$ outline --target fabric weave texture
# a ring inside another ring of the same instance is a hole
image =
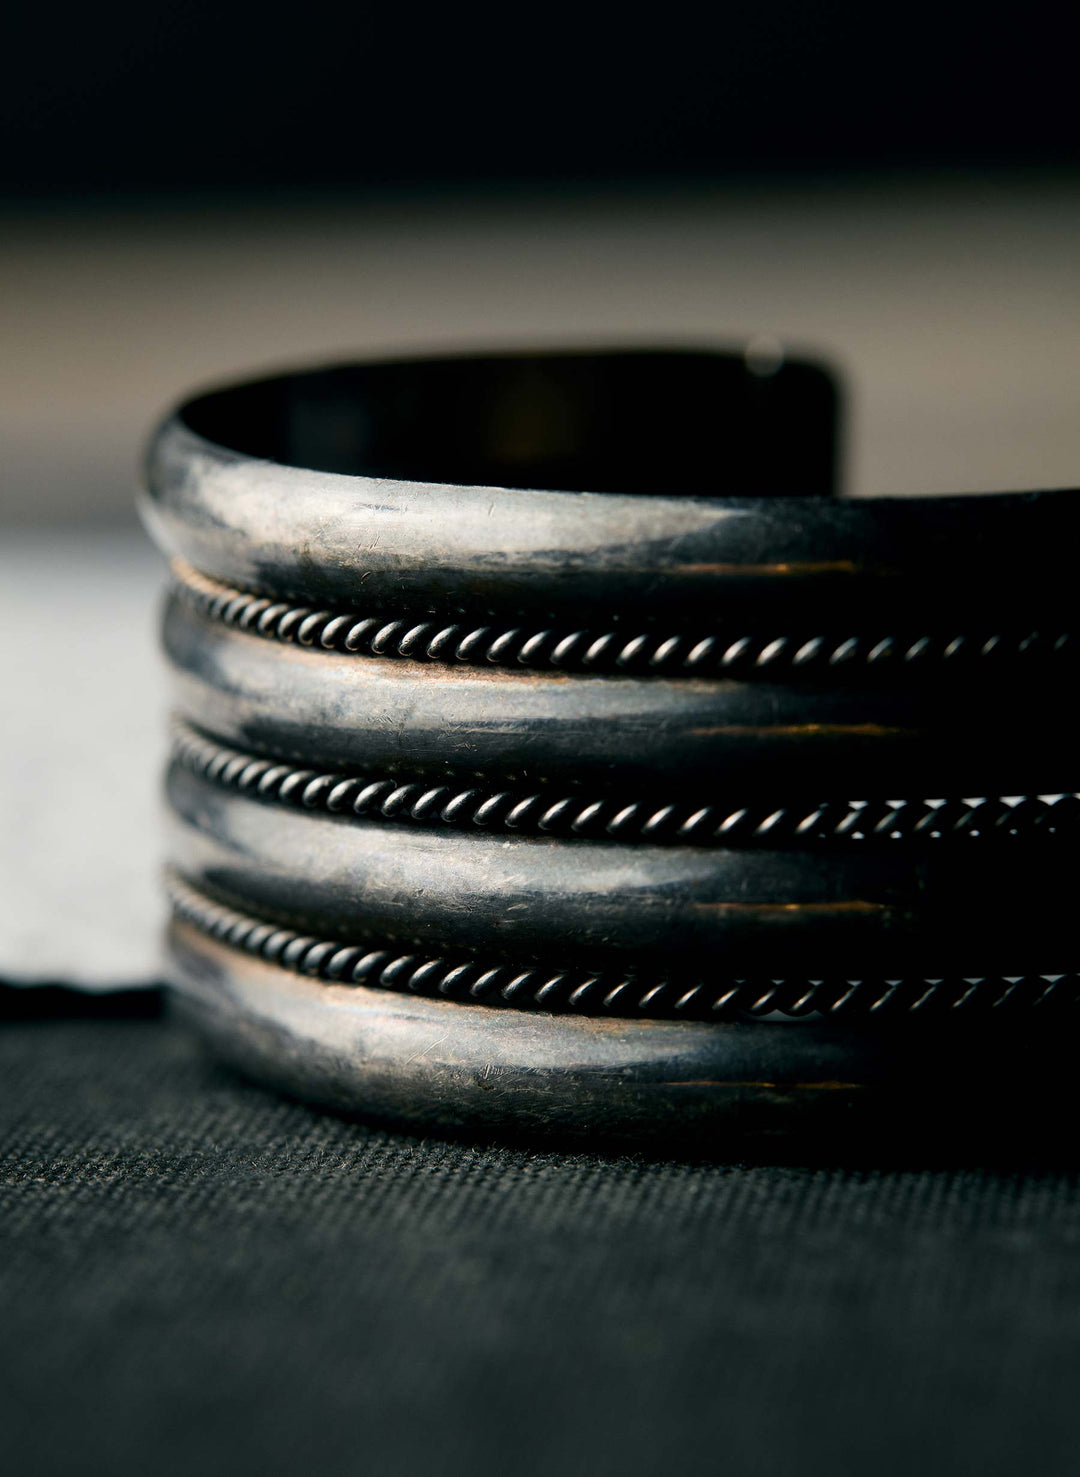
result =
[[[758,1474],[1074,1472],[1080,1432],[1080,1176],[1054,1167],[688,1162],[413,1138],[326,1115],[248,1084],[213,1063],[183,1028],[142,1008],[127,1019],[118,1005],[109,1019],[51,1013],[0,1022],[0,1156],[0,1446],[10,1473],[57,1474],[379,1473]]]

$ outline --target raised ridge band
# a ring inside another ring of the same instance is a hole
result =
[[[170,857],[192,883],[232,904],[304,929],[353,939],[398,939],[403,947],[479,950],[506,958],[578,958],[588,969],[666,970],[673,961],[693,970],[722,966],[738,974],[906,974],[931,968],[1013,973],[1025,970],[1034,939],[1052,962],[1070,949],[1074,934],[1072,847],[1051,837],[1039,845],[967,846],[960,867],[951,848],[898,846],[761,848],[625,845],[603,840],[493,834],[412,827],[275,805],[214,784],[175,763],[169,771]]]
[[[214,939],[289,971],[328,982],[438,997],[466,1004],[597,1015],[714,1021],[747,1017],[820,1015],[847,1020],[1015,1013],[1063,1008],[1072,1013],[1080,1004],[1080,975],[1074,973],[1005,977],[952,975],[940,978],[780,980],[731,979],[709,982],[687,974],[656,977],[513,964],[456,954],[444,956],[357,945],[313,936],[220,904],[170,870],[166,886],[175,915]]]
[[[560,794],[547,789],[499,789],[483,785],[435,784],[401,775],[346,774],[323,771],[246,752],[218,742],[177,718],[172,723],[172,755],[192,772],[220,786],[295,807],[397,822],[577,838],[610,838],[616,841],[729,846],[854,843],[870,841],[1015,840],[1024,837],[1075,836],[1080,825],[1080,795],[862,801],[828,800],[817,803],[725,805],[704,794],[674,803],[654,797],[629,798],[626,793]]]
[[[475,624],[461,617],[448,620],[297,605],[271,594],[242,590],[200,573],[181,559],[172,560],[171,569],[175,592],[209,619],[261,637],[314,649],[362,656],[506,668],[697,677],[848,680],[904,673],[960,675],[983,664],[1076,661],[1077,641],[1069,631],[1039,629],[851,634],[749,634],[634,627],[632,611],[623,629],[541,627],[488,620]]]
[[[717,774],[743,799],[772,799],[780,776],[794,775],[803,794],[906,795],[1011,794],[1072,792],[1076,784],[1075,743],[1066,715],[1069,681],[1046,681],[1039,664],[1017,664],[934,683],[910,671],[868,686],[687,676],[518,671],[344,654],[264,639],[207,617],[173,594],[166,602],[163,631],[176,708],[186,720],[243,750],[331,770],[404,772],[436,782],[484,780],[499,787],[552,783],[583,791],[619,784],[695,794],[716,784]]]

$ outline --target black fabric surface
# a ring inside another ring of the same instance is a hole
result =
[[[0,1215],[0,1458],[10,1473],[486,1473],[1051,1473],[1076,1471],[1080,1433],[1080,1183],[1059,1168],[895,1167],[672,1163],[414,1139],[325,1116],[231,1077],[167,1018],[73,1019],[46,1009],[41,1018],[0,1021],[2,1204]]]

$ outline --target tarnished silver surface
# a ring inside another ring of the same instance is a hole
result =
[[[864,1094],[866,1083],[887,1070],[879,1037],[868,1043],[845,1027],[740,1023],[707,1026],[671,1021],[598,1021],[501,1011],[305,979],[217,943],[184,924],[173,924],[170,940],[172,977],[190,1014],[229,1061],[287,1090],[341,1109],[429,1128],[477,1127],[642,1138],[675,1134],[692,1142],[701,1131],[789,1125],[793,1113],[830,1118],[848,1111]]]
[[[305,978],[217,942],[184,923],[174,923],[170,934],[171,976],[185,1011],[227,1061],[274,1086],[346,1112],[427,1131],[466,1130],[647,1143],[654,1140],[685,1150],[729,1149],[742,1139],[803,1130],[824,1145],[840,1133],[872,1132],[876,1123],[959,1125],[1010,1116],[1002,1091],[1021,1092],[1030,1111],[1053,1080],[1063,1055],[1059,1028],[1019,1031],[1013,1022],[977,1028],[967,1021],[882,1027],[802,1021],[695,1022],[583,1018],[494,1009]]]
[[[272,756],[335,768],[382,768],[436,776],[486,774],[506,783],[541,781],[716,787],[719,777],[739,794],[774,795],[781,775],[804,793],[842,793],[855,787],[871,795],[907,793],[1016,793],[1072,791],[1075,769],[1071,731],[1056,717],[1065,692],[1033,676],[987,674],[964,682],[922,683],[914,675],[870,687],[710,678],[614,676],[458,668],[391,658],[366,659],[269,641],[212,620],[170,597],[163,632],[180,715],[227,742]]]
[[[460,780],[434,785],[427,780],[369,770],[344,774],[257,755],[216,741],[178,718],[172,721],[172,758],[220,787],[286,806],[418,826],[516,834],[703,846],[863,845],[875,841],[924,843],[943,841],[986,842],[1075,837],[1080,826],[1080,794],[934,799],[782,799],[778,794],[744,805],[702,789],[673,803],[662,791],[595,788],[561,792],[549,786],[506,788]]]
[[[715,611],[715,600],[773,618],[779,609],[874,608],[880,613],[962,612],[966,622],[1023,610],[1035,600],[1068,605],[1055,583],[1067,575],[1080,512],[1069,492],[930,499],[832,500],[835,405],[827,375],[794,363],[765,378],[725,355],[645,354],[535,356],[344,367],[220,391],[190,403],[162,425],[150,449],[145,515],[160,545],[208,575],[255,591],[354,608],[361,596],[378,607],[547,610]]]
[[[1049,839],[1034,856],[1025,848],[971,850],[959,867],[947,850],[879,846],[857,851],[708,849],[672,846],[624,848],[602,841],[435,832],[276,806],[217,786],[174,764],[167,789],[174,820],[168,851],[178,869],[195,884],[266,917],[356,941],[374,937],[432,949],[480,949],[503,957],[552,956],[591,968],[712,968],[719,959],[731,972],[782,975],[924,972],[958,968],[1022,973],[1037,946],[1037,969],[1069,967],[1073,943],[1071,848]]]
[[[1011,976],[958,974],[901,977],[739,978],[724,972],[724,960],[714,961],[705,976],[697,979],[684,958],[672,956],[665,973],[599,971],[520,959],[508,961],[491,956],[405,951],[386,940],[359,944],[323,937],[228,906],[195,889],[171,868],[165,880],[175,919],[230,947],[308,978],[452,1000],[463,1004],[599,1016],[719,1021],[751,1017],[822,1017],[856,1022],[919,1019],[941,1023],[957,1017],[1008,1017],[1020,1023],[1037,1017],[1074,1017],[1080,1002],[1080,975],[1075,973]]]

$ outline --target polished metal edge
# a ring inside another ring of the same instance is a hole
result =
[[[461,1003],[599,1016],[717,1021],[775,1016],[874,1020],[899,1017],[955,1017],[958,1013],[999,1016],[1016,1011],[1040,1011],[1080,1006],[1080,974],[885,979],[731,980],[709,982],[690,978],[659,978],[507,964],[460,957],[433,957],[312,936],[219,904],[170,869],[165,878],[173,916],[217,941],[293,973],[329,982],[441,998]]]
[[[652,675],[794,677],[943,669],[950,672],[989,662],[1076,659],[1077,642],[1069,632],[1039,631],[889,635],[733,635],[722,633],[649,631],[628,636],[625,630],[535,628],[519,625],[483,624],[316,608],[229,586],[175,557],[170,563],[175,590],[205,617],[270,640],[361,656],[510,668]]]
[[[938,1081],[956,1078],[940,1069],[942,1053],[951,1054],[956,1031],[856,1028],[838,1021],[728,1021],[706,1025],[676,1020],[623,1019],[466,1007],[448,1000],[307,978],[226,945],[177,918],[169,928],[168,974],[178,1006],[220,1057],[266,1084],[345,1112],[426,1131],[466,1129],[582,1138],[701,1142],[701,1134],[785,1133],[795,1125],[832,1132],[851,1124],[851,1110],[872,1105],[878,1088],[902,1085],[917,1072],[922,1103]],[[994,1075],[982,1040],[967,1054],[981,1076]]]
[[[590,794],[555,797],[551,791],[445,784],[386,775],[329,773],[236,749],[208,737],[177,717],[171,724],[172,757],[196,775],[222,787],[294,807],[401,822],[633,842],[734,846],[845,842],[1004,838],[1075,835],[1080,828],[1080,795],[823,802],[781,806],[759,802],[743,807],[720,806],[703,797],[671,803]]]

